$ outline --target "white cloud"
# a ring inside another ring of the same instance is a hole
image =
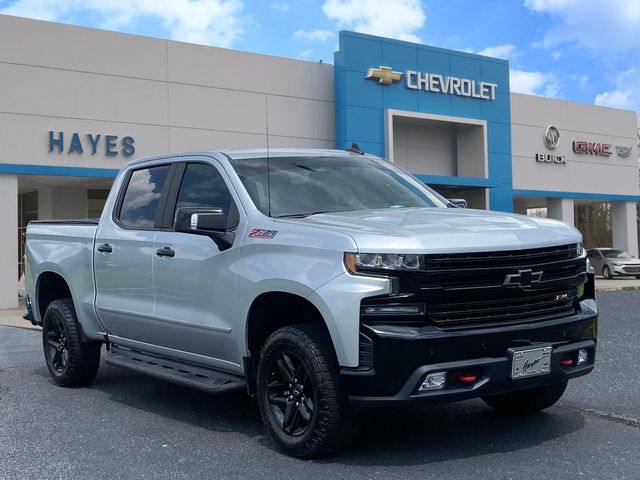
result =
[[[636,0],[608,0],[604,2],[600,0],[524,0],[525,7],[535,12],[548,14],[552,16],[551,27],[547,29],[540,45],[547,48],[569,42],[581,47],[599,52],[620,53],[630,49],[635,49],[640,42],[640,2]]]
[[[588,89],[590,85],[589,77],[588,74],[582,74],[578,79],[578,87],[579,89],[584,91]]]
[[[285,3],[275,2],[270,4],[270,8],[271,8],[282,11],[288,11],[290,7],[289,5]]]
[[[242,15],[244,5],[241,0],[18,0],[11,5],[2,9],[0,13],[44,20],[68,22],[77,17],[95,18],[97,27],[117,30],[133,24],[142,17],[157,17],[174,40],[225,47],[230,47],[244,32],[243,26],[246,20]]]
[[[557,97],[560,89],[560,85],[557,79],[553,74],[536,71],[512,70],[510,72],[510,90],[513,92],[534,95],[543,95],[546,97]]]
[[[308,49],[303,51],[302,51],[297,55],[299,59],[304,59],[308,58],[313,54],[313,50],[312,49]]]
[[[344,28],[354,30],[358,32],[376,35],[414,42],[421,42],[416,32],[425,25],[426,15],[422,3],[418,0],[326,0],[322,6],[322,10],[329,19],[337,24],[338,28]]]
[[[558,50],[553,50],[550,55],[552,59],[556,61],[560,59],[562,57],[562,53]]]
[[[603,92],[595,97],[594,103],[597,105],[625,109],[633,109],[632,95],[633,96],[631,91],[614,90],[614,91]]]
[[[488,47],[478,52],[478,54],[490,57],[505,59],[511,60],[520,55],[516,48],[514,44],[503,44],[501,45],[497,45],[493,47]]]
[[[335,36],[334,32],[327,30],[323,30],[317,29],[308,31],[302,30],[297,30],[294,34],[294,38],[302,39],[307,40],[324,42]]]

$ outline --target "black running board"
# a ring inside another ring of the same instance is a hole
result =
[[[243,377],[203,367],[181,362],[152,354],[124,348],[112,344],[105,359],[107,364],[132,370],[178,384],[211,393],[218,393],[246,389],[246,383]]]

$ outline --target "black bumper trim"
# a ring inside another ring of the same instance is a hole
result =
[[[596,344],[594,340],[585,340],[554,347],[551,356],[551,370],[549,374],[516,380],[510,378],[511,361],[508,356],[496,358],[483,358],[426,365],[417,367],[394,396],[349,396],[351,404],[354,408],[400,407],[398,406],[417,407],[445,403],[525,389],[554,384],[573,378],[588,374],[594,367]],[[424,392],[418,392],[419,386],[429,373],[441,371],[453,372],[472,368],[479,373],[477,380],[472,384],[466,385],[456,382],[448,376],[444,389]],[[560,365],[560,359],[568,353],[587,348],[590,352],[588,361],[585,365],[567,367]]]

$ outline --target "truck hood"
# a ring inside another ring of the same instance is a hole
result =
[[[434,253],[467,252],[532,248],[580,242],[582,237],[574,227],[558,221],[513,214],[480,210],[453,208],[402,208],[320,214],[292,221],[302,222],[307,225],[349,234],[355,241],[359,251],[374,253]]]

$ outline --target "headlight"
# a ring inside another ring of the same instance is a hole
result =
[[[584,251],[583,244],[582,242],[578,242],[576,246],[576,254],[578,257],[582,256],[582,255]]]
[[[354,273],[370,270],[392,270],[401,271],[405,270],[412,271],[423,269],[424,261],[423,255],[413,254],[400,254],[354,253],[344,253],[344,263],[346,268],[349,272]]]

